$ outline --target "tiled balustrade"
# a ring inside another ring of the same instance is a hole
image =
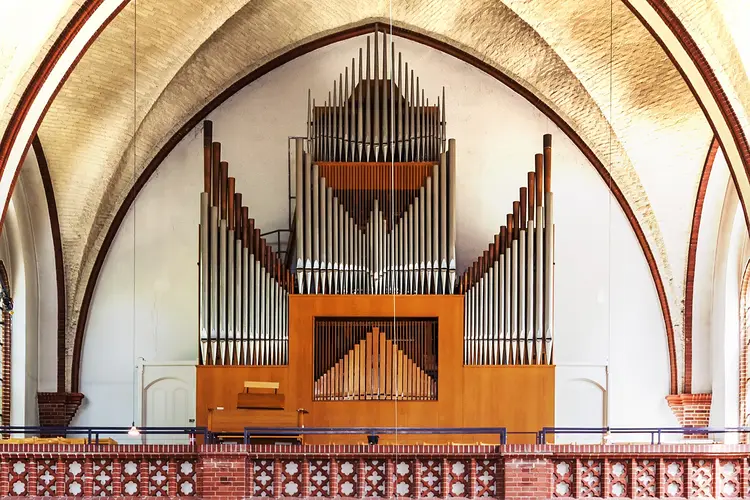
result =
[[[692,445],[585,445],[431,446],[202,446],[94,446],[72,445],[6,445],[0,448],[0,496],[137,497],[192,496],[202,498],[239,498],[262,497],[287,498],[319,497],[368,498],[504,498],[508,499],[593,498],[750,498],[750,446]]]

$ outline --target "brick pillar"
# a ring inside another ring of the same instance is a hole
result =
[[[301,465],[302,469],[301,474],[302,481],[302,485],[300,495],[304,498],[310,497],[310,463],[308,459],[304,458]]]
[[[469,482],[469,489],[470,491],[466,493],[469,498],[476,498],[477,486],[477,463],[475,458],[470,459]]]
[[[681,427],[707,427],[709,423],[712,394],[679,394],[677,395],[670,395],[666,397],[667,402],[675,415]],[[708,436],[704,434],[685,434],[684,439],[703,439]]]
[[[357,494],[358,498],[364,498],[366,490],[366,469],[364,459],[360,458],[358,462],[357,479]]]
[[[248,458],[245,462],[245,495],[248,497],[253,497],[255,488],[254,478],[255,474],[255,465],[254,461]]]
[[[221,499],[238,498],[243,498],[245,494],[246,454],[239,453],[204,453],[199,473],[202,478],[202,498],[206,499],[211,498]]]
[[[177,464],[174,458],[170,458],[168,461],[167,488],[168,494],[170,496],[177,496],[178,492],[177,479]]]
[[[339,466],[338,462],[335,458],[331,458],[329,464],[329,497],[333,498],[339,496],[339,480],[338,476],[339,472]]]
[[[282,495],[282,464],[280,460],[276,459],[274,461],[273,468],[272,489],[274,498],[280,498]]]
[[[66,496],[66,487],[65,483],[66,475],[66,465],[60,456],[57,462],[55,478],[56,486],[55,496]]]
[[[37,495],[38,479],[38,466],[35,458],[31,457],[29,460],[27,468],[28,474],[28,495],[33,497]]]
[[[390,458],[386,459],[384,484],[385,488],[385,498],[392,498],[394,495],[394,489],[396,481],[395,472],[395,468],[393,460]]]
[[[450,489],[450,465],[447,459],[443,458],[441,465],[441,482],[440,493],[442,498],[445,499],[449,498],[451,496]]]
[[[664,460],[665,459],[661,458],[656,461],[655,467],[656,497],[659,498],[666,497],[666,465]],[[689,486],[687,482],[685,482],[686,491],[689,491]]]
[[[93,485],[94,479],[93,466],[93,462],[91,458],[86,458],[83,467],[83,473],[82,477],[83,483],[83,497],[89,497],[93,496]]]
[[[602,497],[605,498],[610,498],[611,488],[610,476],[611,472],[611,465],[609,459],[605,458],[602,463],[601,489]]]
[[[114,458],[112,462],[112,497],[119,497],[122,493],[122,464],[119,458]]]
[[[422,464],[419,459],[415,459],[413,463],[414,470],[413,471],[413,482],[414,480],[413,489],[414,489],[411,493],[412,498],[417,499],[421,498],[422,474]]]
[[[5,459],[0,460],[0,496],[7,496],[9,492],[10,483],[9,479],[10,463]]]
[[[140,480],[139,484],[139,488],[140,496],[150,496],[150,475],[149,464],[148,459],[142,458],[139,463]]]
[[[545,457],[519,457],[505,456],[503,491],[505,500],[517,499],[542,498],[551,498],[553,494],[553,462]]]

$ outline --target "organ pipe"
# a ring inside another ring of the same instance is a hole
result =
[[[228,175],[229,164],[221,160],[221,145],[212,141],[212,123],[207,121],[204,125],[204,185],[200,197],[199,251],[198,256],[200,298],[199,303],[199,363],[206,365],[274,365],[288,363],[288,298],[293,282],[289,273],[261,235],[253,220],[248,218],[248,208],[242,205],[242,195],[235,192],[236,180]],[[298,154],[297,177],[298,186],[304,185],[304,169],[299,166],[305,154]],[[296,210],[296,222],[304,220],[301,210]],[[305,145],[297,143],[297,153],[301,152]]]
[[[527,185],[519,189],[519,201],[513,202],[511,213],[506,216],[506,221],[487,249],[464,273],[459,280],[459,289],[464,295],[465,318],[464,323],[464,363],[471,365],[553,364],[554,313],[554,212],[551,169],[552,161],[551,134],[543,137],[543,154],[535,155],[535,170],[527,175]]]

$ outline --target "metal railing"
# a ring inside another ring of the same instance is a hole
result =
[[[483,435],[498,435],[502,445],[507,443],[507,429],[502,427],[450,428],[427,428],[405,427],[338,427],[318,428],[313,427],[295,428],[275,428],[245,427],[244,432],[244,444],[250,444],[251,437],[294,437],[306,435],[359,435],[366,436],[369,444],[373,445],[378,444],[380,435],[458,435],[462,434]]]
[[[87,444],[99,445],[102,435],[129,435],[132,427],[86,427],[44,426],[0,426],[0,434],[5,435],[44,436],[63,437],[86,437]],[[208,442],[212,442],[212,434],[204,427],[137,427],[138,434],[132,437],[154,435],[187,435],[192,437],[201,436]]]
[[[604,427],[600,428],[556,427],[543,427],[537,434],[537,444],[546,444],[547,435],[586,435],[597,434],[602,436],[614,434],[645,434],[650,435],[651,444],[661,444],[662,436],[678,434],[681,435],[697,435],[724,434],[741,434],[750,433],[750,427],[649,427],[645,428],[633,427]]]

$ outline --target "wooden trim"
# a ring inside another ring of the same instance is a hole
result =
[[[57,392],[65,392],[65,345],[66,311],[65,274],[63,263],[63,256],[61,234],[58,214],[52,181],[47,161],[39,137],[35,134],[32,144],[37,161],[44,189],[50,223],[55,263],[57,296]]]
[[[685,337],[685,370],[684,393],[692,393],[692,341],[693,319],[694,279],[698,240],[703,207],[709,180],[712,169],[719,146],[718,140],[715,135],[710,144],[703,168],[697,192],[689,243],[684,295],[683,325]]]
[[[97,255],[87,283],[79,314],[73,354],[72,381],[72,391],[78,390],[80,379],[80,362],[84,333],[95,286],[108,251],[120,226],[134,199],[162,162],[178,143],[212,111],[240,90],[262,76],[296,58],[325,46],[371,32],[384,26],[375,22],[350,28],[318,38],[287,51],[241,78],[208,103],[192,117],[168,140],[142,172],[115,215]],[[501,71],[476,57],[444,42],[405,28],[392,26],[393,35],[419,43],[450,55],[469,64],[493,77],[513,90],[546,115],[578,148],[595,168],[622,209],[634,232],[646,259],[657,293],[663,316],[669,349],[670,379],[670,393],[677,393],[677,365],[674,332],[666,291],[653,252],[632,208],[604,165],[585,142],[565,120],[529,90]]]
[[[0,142],[0,178],[5,171],[10,154],[31,107],[47,79],[64,53],[80,31],[104,0],[86,0],[60,34],[38,68],[25,90],[12,116]],[[67,69],[64,75],[48,100],[34,127],[15,171],[5,203],[0,214],[0,230],[1,232],[8,206],[20,172],[20,168],[44,118],[52,103],[70,75],[92,44],[109,24],[122,10],[130,0],[122,0],[121,4],[104,20]]]

